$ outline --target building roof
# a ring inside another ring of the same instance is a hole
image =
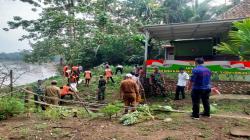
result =
[[[215,37],[223,33],[227,32],[231,30],[232,22],[241,20],[243,19],[232,19],[228,20],[208,21],[204,22],[192,23],[170,24],[164,25],[153,25],[145,26],[139,29],[139,31],[143,32],[148,31],[150,35],[150,37],[160,40],[168,40],[187,39],[193,39],[202,38]]]
[[[245,18],[250,17],[250,0],[246,0],[242,1],[238,4],[234,6],[222,14],[217,17],[218,20],[228,19],[241,18]]]

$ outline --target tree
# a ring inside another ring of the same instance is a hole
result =
[[[53,57],[58,55],[66,59],[67,63],[71,63],[73,64],[80,63],[85,66],[89,67],[100,64],[106,61],[114,64],[119,63],[139,63],[143,61],[143,53],[144,49],[143,42],[144,38],[136,39],[139,35],[138,28],[144,25],[149,24],[176,23],[189,21],[194,16],[194,12],[190,4],[190,0],[19,0],[28,3],[31,5],[34,12],[41,11],[36,9],[42,9],[39,18],[34,20],[28,20],[15,16],[12,21],[8,22],[10,28],[5,28],[6,31],[20,27],[21,27],[29,33],[22,36],[21,40],[26,39],[30,40],[33,51],[25,51],[25,60],[31,62],[43,62],[50,61]],[[151,40],[150,47],[148,48],[159,54],[158,47],[162,42]],[[200,18],[198,20],[208,19],[209,16],[203,16],[209,12],[205,11],[206,12],[199,12]]]
[[[239,56],[240,60],[244,61],[249,60],[250,60],[250,19],[245,19],[242,21],[236,22],[232,25],[238,30],[236,31],[230,31],[229,36],[229,41],[226,43],[224,42],[220,44],[217,48],[218,51],[222,53],[227,54],[238,56]]]

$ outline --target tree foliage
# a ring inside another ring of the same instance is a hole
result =
[[[238,30],[236,31],[230,31],[229,36],[230,40],[226,43],[224,42],[220,44],[217,48],[217,50],[221,52],[221,53],[235,55],[235,56],[239,56],[241,60],[250,60],[250,19],[245,19],[245,20],[237,22],[236,22],[232,25]]]
[[[190,4],[190,0],[19,0],[33,6],[32,11],[36,12],[41,11],[39,18],[34,20],[27,20],[17,16],[14,16],[12,21],[8,22],[10,28],[4,28],[6,31],[20,27],[21,27],[29,33],[22,36],[20,40],[28,39],[31,43],[32,51],[25,51],[25,60],[29,62],[45,62],[51,60],[56,54],[66,59],[67,63],[80,63],[87,67],[97,65],[105,61],[115,64],[120,63],[141,63],[143,60],[143,38],[138,32],[138,27],[148,24],[177,23],[182,22],[206,20],[216,13],[209,11],[210,7],[204,2],[202,3],[194,9]],[[156,49],[152,44],[150,49]],[[161,43],[155,43],[159,45]]]

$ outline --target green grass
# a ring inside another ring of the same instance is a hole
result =
[[[222,100],[215,100],[210,103],[212,103],[217,104],[216,108],[218,109],[218,113],[232,112],[237,113],[242,113],[244,112],[244,108],[250,108],[250,101],[248,100],[232,100],[224,99]]]

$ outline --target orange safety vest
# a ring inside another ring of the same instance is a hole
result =
[[[112,77],[112,70],[108,68],[109,69],[105,69],[105,76],[108,77]]]
[[[64,66],[63,69],[64,76],[66,76],[66,71],[68,70],[68,66]]]
[[[61,89],[61,96],[63,96],[69,94],[70,90],[70,87],[68,86],[63,86],[63,89]]]
[[[65,72],[68,70],[68,66],[64,66],[63,69],[64,73]]]
[[[85,79],[91,79],[91,71],[85,71]]]
[[[71,73],[71,70],[67,70],[64,74],[65,77],[69,77]]]
[[[78,72],[79,70],[80,69],[76,66],[73,66],[72,69],[72,71]]]
[[[74,74],[75,75],[70,76],[69,81],[72,83],[76,83],[77,82],[77,78],[78,76]]]

